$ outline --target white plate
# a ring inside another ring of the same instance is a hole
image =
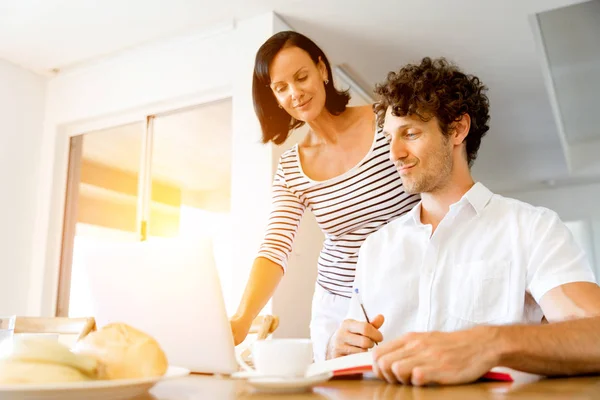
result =
[[[84,399],[88,400],[101,399],[121,400],[128,399],[144,394],[158,382],[167,379],[182,377],[187,375],[191,372],[185,368],[170,366],[163,377],[133,379],[111,380],[105,380],[49,384],[38,385],[34,384],[8,385],[0,385],[0,400],[31,400],[35,399],[44,400],[77,400]]]
[[[333,374],[330,372],[325,373],[308,377],[289,378],[275,377],[250,377],[247,381],[250,385],[262,392],[271,392],[275,393],[288,392],[300,392],[307,391],[315,385],[327,381],[332,378]]]

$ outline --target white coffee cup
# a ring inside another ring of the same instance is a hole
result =
[[[260,375],[269,376],[274,376],[297,377],[304,376],[308,367],[313,361],[313,353],[312,342],[308,339],[273,339],[269,340],[263,340],[254,342],[252,348],[252,355],[255,372]]]

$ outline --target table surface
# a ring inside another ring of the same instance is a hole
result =
[[[416,387],[387,384],[382,381],[371,379],[333,380],[317,385],[307,392],[290,394],[279,393],[269,394],[258,391],[245,381],[216,376],[190,375],[190,376],[160,383],[151,390],[150,394],[138,400],[246,399],[259,399],[263,398],[273,400],[285,399],[304,400],[312,399],[333,400],[368,399],[402,400],[457,399],[464,400],[494,398],[569,399],[600,399],[600,376],[553,379],[541,379],[528,377],[514,382],[484,382],[458,386]]]

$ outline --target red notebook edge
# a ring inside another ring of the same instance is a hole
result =
[[[367,365],[368,366],[360,366],[341,369],[340,369],[333,371],[334,376],[336,376],[353,375],[372,371],[372,367]]]
[[[508,373],[491,371],[482,376],[480,379],[497,381],[512,382],[514,381],[513,377]]]

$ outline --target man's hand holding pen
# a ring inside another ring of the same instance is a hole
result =
[[[384,319],[383,315],[378,315],[372,319],[370,323],[366,322],[349,319],[345,320],[331,338],[327,350],[327,358],[329,359],[347,355],[366,351],[374,346],[383,340],[383,336],[378,329],[382,326]]]
[[[363,304],[361,295],[358,288],[354,288],[354,295],[353,300],[357,302],[365,318],[366,322],[350,319],[344,320],[342,324],[330,339],[327,349],[326,359],[330,359],[356,353],[364,352],[373,347],[383,340],[383,336],[379,329],[383,324],[384,320],[383,315],[378,315],[372,320],[369,319]]]

